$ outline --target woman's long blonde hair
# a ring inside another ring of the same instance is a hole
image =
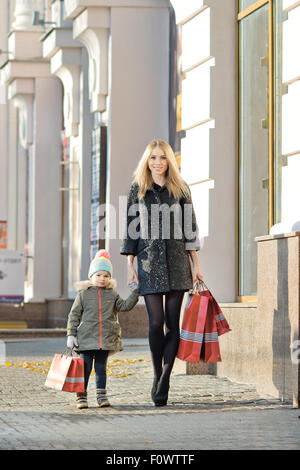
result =
[[[160,147],[163,151],[167,159],[168,164],[168,168],[166,172],[166,183],[165,183],[170,195],[179,200],[182,196],[189,197],[189,188],[181,176],[178,167],[174,153],[170,145],[166,141],[159,139],[153,139],[147,146],[142,156],[134,173],[134,178],[133,182],[137,183],[139,187],[138,197],[141,199],[145,196],[146,192],[153,184],[153,179],[148,164],[149,159],[155,147]]]

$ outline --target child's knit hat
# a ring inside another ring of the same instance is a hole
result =
[[[102,249],[96,253],[96,254],[93,260],[91,261],[88,275],[89,279],[94,274],[99,271],[105,271],[109,272],[109,273],[112,278],[112,270],[113,272],[112,264],[110,260],[110,255],[106,250]]]

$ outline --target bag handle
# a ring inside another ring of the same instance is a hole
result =
[[[195,294],[202,291],[209,290],[207,286],[206,285],[203,280],[197,280],[199,281],[195,281],[195,282],[192,289],[189,292],[194,295]]]
[[[79,356],[79,354],[75,351],[73,350],[75,349],[69,348],[67,347],[65,351],[64,350],[63,355],[67,356],[68,358],[69,356],[73,357],[73,353],[75,353],[75,357]]]

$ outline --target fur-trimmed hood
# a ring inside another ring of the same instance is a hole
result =
[[[74,286],[77,291],[86,290],[93,285],[90,280],[86,280],[84,281],[80,281],[76,282]],[[111,278],[108,284],[107,288],[111,288],[115,289],[117,285],[117,283],[115,279]]]

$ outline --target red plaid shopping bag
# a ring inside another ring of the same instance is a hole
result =
[[[55,354],[52,362],[44,385],[56,390],[74,393],[83,392],[85,391],[84,380],[84,360],[79,357],[73,357],[69,354]]]
[[[221,357],[218,336],[227,332],[231,331],[227,322],[218,304],[205,284],[202,280],[201,283],[196,283],[191,293],[189,294],[185,308],[183,321],[180,332],[180,341],[177,356],[180,359],[189,362],[198,362],[202,360],[205,362],[218,362],[222,360]]]
[[[202,347],[204,331],[204,327],[206,319],[209,297],[206,295],[201,295],[198,291],[194,294],[189,294],[186,303],[183,320],[180,333],[180,339],[179,348],[177,353],[177,357],[182,360],[189,362],[199,362]]]

